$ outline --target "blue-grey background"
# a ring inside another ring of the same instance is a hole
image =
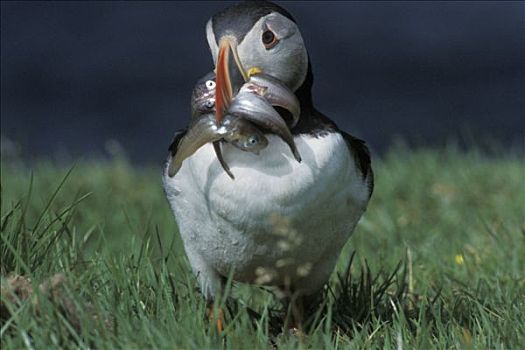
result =
[[[66,155],[72,158],[106,156],[108,140],[117,140],[133,161],[139,163],[161,163],[173,132],[186,125],[189,119],[189,100],[194,81],[213,68],[203,29],[209,17],[226,6],[227,2],[1,2],[1,129],[3,144],[8,139],[20,146],[23,157]],[[346,130],[366,140],[374,151],[384,151],[397,135],[414,145],[439,146],[454,138],[467,145],[494,141],[509,148],[523,143],[525,100],[525,2],[278,2],[294,15],[300,27],[311,57],[315,78],[314,98],[319,108]]]

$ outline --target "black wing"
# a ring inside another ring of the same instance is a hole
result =
[[[170,152],[171,157],[175,156],[176,153],[181,139],[186,135],[187,131],[187,129],[180,129],[175,132],[173,140],[170,145],[168,149]]]
[[[354,157],[357,166],[361,173],[364,180],[368,178],[369,196],[371,196],[373,191],[374,183],[374,178],[373,171],[371,165],[371,159],[369,150],[364,141],[353,136],[345,132],[340,130],[341,133],[347,145],[349,150]]]
[[[311,104],[301,105],[301,116],[297,124],[292,130],[293,135],[302,134],[308,134],[315,137],[322,137],[330,133],[339,132],[344,138],[350,152],[354,157],[357,167],[360,171],[364,180],[368,179],[369,195],[372,195],[374,184],[373,172],[371,166],[371,159],[369,150],[364,141],[357,138],[349,134],[338,128],[336,124],[322,113],[317,110]]]

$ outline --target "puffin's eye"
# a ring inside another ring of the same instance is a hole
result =
[[[211,90],[215,88],[216,84],[213,80],[207,80],[205,84],[206,84],[206,88],[209,90]]]
[[[271,30],[268,29],[264,31],[262,35],[262,41],[266,49],[270,49],[275,46],[278,42],[278,41],[275,35]]]

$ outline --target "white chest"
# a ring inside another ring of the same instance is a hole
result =
[[[336,258],[368,203],[368,187],[359,172],[342,136],[336,132],[320,138],[302,135],[294,139],[303,160],[299,164],[293,157],[287,145],[276,136],[268,135],[269,145],[258,155],[240,151],[229,145],[223,145],[224,157],[235,176],[235,180],[230,179],[218,163],[212,145],[206,145],[185,161],[177,175],[173,179],[164,174],[164,185],[189,257],[193,254],[197,254],[221,274],[227,275],[231,268],[235,268],[237,280],[252,281],[256,279],[261,268],[274,268],[276,278],[295,273],[302,267],[320,265],[327,254]]]

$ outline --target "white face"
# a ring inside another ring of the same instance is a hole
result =
[[[268,74],[284,82],[288,87],[294,91],[298,89],[305,79],[308,67],[308,58],[303,39],[298,28],[295,23],[279,13],[271,13],[258,20],[237,47],[239,57],[243,66],[246,71],[256,67],[266,74]],[[216,63],[218,52],[218,45],[212,27],[212,20],[209,20],[206,27],[207,38],[213,58]],[[274,40],[269,41],[273,36]]]

